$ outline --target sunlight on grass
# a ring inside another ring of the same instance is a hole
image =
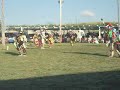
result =
[[[63,44],[55,44],[52,48],[48,48],[47,44],[46,47],[46,49],[42,50],[40,48],[36,48],[32,46],[33,47],[29,46],[28,45],[29,49],[27,49],[27,56],[23,56],[23,57],[18,56],[18,53],[14,46],[11,44],[9,44],[10,49],[8,51],[6,50],[1,50],[0,57],[0,80],[16,79],[25,78],[36,77],[49,76],[71,74],[83,73],[94,72],[102,72],[107,71],[120,70],[120,58],[115,57],[113,58],[109,58],[107,55],[108,50],[107,47],[106,48],[104,44],[94,45],[96,44],[81,43],[77,43],[73,46],[69,46],[71,45],[69,43],[65,43]]]

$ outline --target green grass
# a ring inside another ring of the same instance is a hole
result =
[[[108,48],[104,45],[106,44],[99,44],[99,45],[84,43],[77,43],[72,46],[71,47],[69,43],[61,43],[63,44],[58,43],[60,44],[55,44],[52,48],[48,48],[46,44],[46,49],[42,50],[40,48],[36,48],[33,46],[29,45],[27,51],[27,56],[18,56],[18,53],[13,44],[6,44],[9,46],[9,50],[3,50],[1,49],[0,56],[0,90],[52,90],[65,90],[84,90],[89,89],[94,90],[99,89],[99,90],[103,89],[107,90],[112,88],[113,90],[120,89],[119,82],[120,84],[120,58],[117,57],[117,54],[115,57],[111,58],[108,57]],[[2,44],[0,47],[2,48]]]

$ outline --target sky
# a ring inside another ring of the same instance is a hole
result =
[[[5,16],[5,23],[8,25],[19,25],[28,24],[26,25],[35,24],[59,24],[59,16],[60,10],[59,12],[60,7],[58,1],[59,0],[4,0],[5,2],[5,12],[4,10]],[[117,9],[117,0],[64,0],[64,2],[62,5],[62,22],[63,24],[74,23],[92,22],[99,22],[103,17],[103,20],[108,22],[109,21],[117,21],[117,14],[118,16]],[[1,11],[0,13],[1,15]],[[0,0],[1,1],[3,0]]]

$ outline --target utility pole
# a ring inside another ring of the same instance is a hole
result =
[[[118,23],[118,30],[120,30],[120,13],[119,12],[120,8],[119,4],[119,0],[117,0],[117,11]]]
[[[1,29],[2,33],[1,31],[2,35],[2,44],[4,49],[5,47],[5,20],[4,7],[4,0],[2,0],[1,5],[2,6],[1,9]]]
[[[60,5],[60,28],[59,26],[60,30],[60,42],[62,42],[62,8],[63,0],[60,0],[58,1]]]

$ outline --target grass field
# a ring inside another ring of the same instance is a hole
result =
[[[106,45],[104,44],[99,44],[99,45],[84,43],[76,43],[73,47],[72,45],[71,47],[69,43],[64,43],[60,44],[55,44],[52,48],[48,48],[47,44],[45,49],[36,48],[33,46],[29,45],[27,51],[27,56],[18,56],[18,53],[13,44],[6,44],[9,46],[9,50],[4,50],[2,49],[0,51],[0,90],[120,90],[120,58],[117,57],[117,54],[115,57],[111,58],[108,57],[108,48],[104,46]],[[2,48],[1,44],[0,47]]]

